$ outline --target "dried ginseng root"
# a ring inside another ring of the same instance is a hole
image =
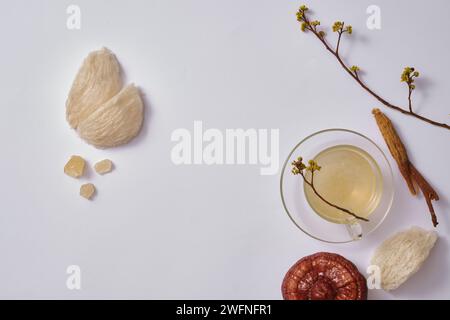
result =
[[[85,161],[82,157],[74,155],[70,159],[66,164],[64,167],[64,172],[68,175],[74,178],[78,178],[82,176],[84,173],[85,165]]]
[[[86,183],[88,184],[83,184],[80,188],[80,196],[81,196],[89,200],[93,197],[96,191],[96,190],[95,186],[91,183]]]
[[[409,160],[406,150],[395,129],[389,118],[378,109],[374,109],[372,112],[376,120],[377,124],[390,151],[397,164],[400,171],[405,180],[412,195],[416,195],[416,191],[414,187],[414,182],[418,185],[424,196],[435,228],[438,224],[437,218],[432,204],[432,200],[439,200],[439,196],[436,192]]]
[[[100,161],[95,164],[94,168],[97,173],[102,175],[107,173],[111,172],[113,168],[113,164],[111,160],[107,159],[105,159]]]

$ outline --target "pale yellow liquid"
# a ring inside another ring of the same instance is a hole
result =
[[[368,218],[379,204],[382,192],[382,176],[379,167],[372,157],[365,151],[357,147],[349,145],[338,145],[326,149],[320,152],[314,159],[323,169],[314,173],[314,185],[319,194],[332,203],[341,207],[345,208],[362,217]],[[329,205],[321,200],[307,184],[303,184],[306,198],[309,204],[318,215],[327,220],[336,223],[352,223],[356,219],[344,212]],[[308,171],[306,176],[309,181],[311,177]]]

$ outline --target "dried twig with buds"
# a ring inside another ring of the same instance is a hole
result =
[[[326,35],[324,31],[319,29],[320,21],[316,20],[311,21],[307,16],[307,12],[309,9],[303,4],[297,12],[297,19],[300,23],[301,29],[304,32],[311,31],[320,41],[325,47],[338,61],[344,69],[359,85],[385,106],[428,123],[432,125],[444,128],[450,130],[450,125],[433,120],[415,113],[412,107],[411,97],[412,93],[415,88],[414,79],[419,77],[419,73],[413,67],[406,67],[403,72],[400,80],[408,85],[408,108],[399,107],[389,102],[380,96],[371,89],[361,80],[359,72],[360,68],[354,65],[350,67],[347,66],[340,55],[339,50],[342,37],[345,33],[351,36],[353,30],[351,25],[347,25],[342,21],[338,21],[333,24],[332,29],[338,35],[336,47],[332,48],[330,44],[326,40]]]
[[[302,156],[293,161],[292,164],[293,167],[291,172],[295,175],[300,175],[308,186],[310,186],[313,191],[321,200],[327,204],[352,216],[357,219],[365,221],[370,221],[367,219],[359,216],[347,209],[341,207],[330,202],[323,197],[317,190],[314,185],[314,173],[321,170],[321,168],[316,161],[312,160],[308,160],[308,167],[303,162]],[[310,180],[307,179],[305,175],[305,170],[310,172],[311,176]]]

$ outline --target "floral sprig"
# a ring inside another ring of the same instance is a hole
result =
[[[315,187],[314,182],[314,173],[321,170],[321,166],[319,166],[317,162],[313,160],[309,160],[307,165],[304,164],[302,156],[298,158],[292,162],[292,170],[291,172],[295,175],[300,175],[308,186],[310,186],[314,193],[323,201],[330,206],[331,206],[352,216],[357,219],[365,221],[369,221],[368,219],[359,216],[349,210],[336,205],[332,203],[327,200],[319,193]],[[310,180],[306,179],[305,171],[310,172],[311,176]]]
[[[326,34],[323,28],[319,28],[322,23],[318,20],[311,21],[308,16],[309,9],[306,5],[302,5],[296,13],[298,21],[303,32],[311,32],[320,40],[328,51],[333,54],[343,68],[359,85],[385,106],[428,123],[432,125],[444,128],[450,130],[450,125],[436,121],[418,114],[413,111],[411,98],[412,93],[416,87],[413,80],[418,77],[419,73],[412,67],[406,67],[401,76],[401,81],[407,83],[408,87],[408,108],[397,106],[389,102],[376,93],[365,84],[361,79],[359,75],[360,68],[354,65],[350,67],[348,67],[341,57],[339,52],[342,36],[345,34],[352,35],[353,29],[351,25],[346,25],[344,21],[336,21],[332,26],[332,31],[337,34],[337,39],[336,46],[332,47],[326,40]]]
[[[416,87],[414,83],[415,82],[415,78],[419,77],[419,72],[414,69],[416,68],[412,67],[405,67],[403,72],[401,76],[401,82],[405,82],[407,84],[408,88],[408,95],[409,111],[413,113],[412,107],[412,103],[411,96],[413,91]]]
[[[358,78],[359,76],[358,71],[359,73],[360,69],[358,66],[354,65],[349,69],[354,73],[352,74],[356,75],[354,76]]]

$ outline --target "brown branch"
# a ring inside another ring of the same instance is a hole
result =
[[[303,178],[304,182],[309,185],[315,194],[324,202],[329,205],[354,217],[357,219],[362,220],[367,222],[369,221],[367,218],[361,217],[357,215],[349,210],[336,205],[330,202],[323,197],[316,189],[313,182],[314,180],[314,173],[312,170],[311,175],[311,181],[308,181],[304,175],[301,171],[300,174]]]
[[[380,96],[367,86],[356,74],[351,71],[343,61],[339,53],[339,47],[342,34],[342,30],[339,31],[338,42],[336,49],[337,50],[333,50],[329,44],[325,40],[323,36],[322,38],[316,28],[311,28],[310,22],[304,13],[302,20],[308,25],[307,30],[311,31],[323,44],[328,51],[337,59],[340,64],[349,75],[364,89],[376,99],[385,106],[400,112],[406,115],[411,116],[435,126],[441,127],[450,130],[450,125],[445,123],[441,123],[420,115],[413,112],[412,108],[412,104],[410,100],[411,92],[409,94],[409,111],[403,108],[392,104]],[[408,89],[411,91],[411,88]]]
[[[343,32],[343,24],[342,27],[340,31],[339,32],[338,39],[335,52],[338,56],[339,54],[339,49],[342,36]]]
[[[408,96],[409,110],[412,114],[413,113],[412,106],[412,102],[411,97],[412,91],[413,91],[411,87],[409,85],[409,92]]]

